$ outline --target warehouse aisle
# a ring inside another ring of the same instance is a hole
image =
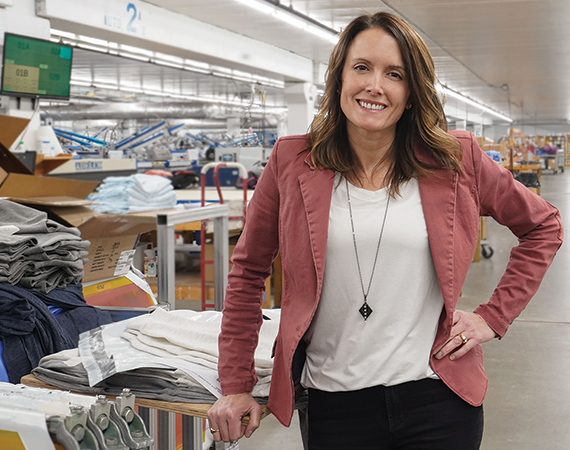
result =
[[[570,246],[567,242],[560,250],[538,293],[511,328],[503,340],[484,344],[486,370],[489,376],[489,391],[484,405],[486,420],[482,450],[545,450],[570,448],[570,357],[570,274],[568,270],[570,262]],[[459,305],[460,309],[471,310],[489,298],[505,267],[511,247],[517,243],[510,231],[488,219],[488,241],[494,251],[492,258],[473,263]],[[283,428],[272,415],[262,421],[262,425],[251,438],[240,441],[240,450],[280,449],[285,450],[302,450],[296,413],[291,428]],[[542,176],[542,196],[560,209],[564,223],[570,228],[570,172]]]

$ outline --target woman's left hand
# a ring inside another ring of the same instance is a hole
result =
[[[450,339],[442,346],[436,350],[434,354],[437,359],[441,359],[447,355],[452,360],[459,359],[472,349],[477,345],[492,340],[496,335],[494,331],[489,327],[482,317],[475,313],[455,310],[453,318],[453,325],[450,332]]]

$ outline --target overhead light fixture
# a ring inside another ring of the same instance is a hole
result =
[[[119,85],[118,90],[124,92],[141,93],[139,94],[145,93],[143,89],[136,87],[124,85]]]
[[[162,53],[158,52],[155,53],[156,58],[163,60],[169,61],[175,63],[179,65],[183,65],[184,61],[184,59],[180,57]]]
[[[84,49],[89,50],[100,52],[106,52],[106,48],[103,48],[99,47],[84,43],[77,43],[77,47]]]
[[[137,47],[127,45],[123,44],[119,44],[119,49],[127,51],[125,52],[140,54],[149,57],[153,57],[155,52]]]
[[[98,46],[105,47],[107,47],[108,43],[108,41],[104,40],[81,35],[77,35],[77,37],[80,41]]]
[[[119,56],[127,58],[145,62],[150,62],[149,58],[147,57],[133,54],[120,51],[118,54]]]
[[[70,82],[71,85],[87,87],[91,87],[92,85],[92,83],[90,82],[78,80],[71,79]]]
[[[66,32],[59,30],[51,29],[50,31],[52,35],[55,35],[64,38],[72,39],[76,39],[76,35],[72,33]]]
[[[271,15],[274,13],[275,9],[274,7],[270,6],[264,2],[263,3],[255,0],[235,0],[249,7],[257,10],[261,12],[266,14]]]
[[[170,62],[157,59],[153,60],[153,62],[159,65],[170,67],[178,69],[183,69],[184,67],[183,65],[171,62]]]
[[[328,41],[334,44],[338,43],[338,33],[334,30],[309,17],[283,6],[278,3],[274,5],[268,3],[263,0],[236,0],[236,1],[256,10],[273,17],[295,27],[308,32],[320,38]]]
[[[187,71],[202,74],[210,75],[212,73],[208,70],[206,70],[194,67],[188,66],[183,66],[184,70]]]
[[[454,98],[474,107],[475,107],[502,120],[509,122],[513,122],[513,119],[494,110],[457,92],[446,87],[441,85],[436,85],[439,92],[447,96]]]
[[[106,83],[93,82],[92,85],[93,87],[103,89],[112,90],[114,91],[119,90],[119,86],[117,85],[106,84]]]

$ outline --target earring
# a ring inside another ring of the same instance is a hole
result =
[[[408,110],[412,108],[412,104],[408,104],[406,107],[407,111]]]

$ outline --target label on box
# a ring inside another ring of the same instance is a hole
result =
[[[120,276],[126,274],[129,270],[132,262],[134,258],[135,250],[129,250],[121,252],[114,274],[114,276]]]

